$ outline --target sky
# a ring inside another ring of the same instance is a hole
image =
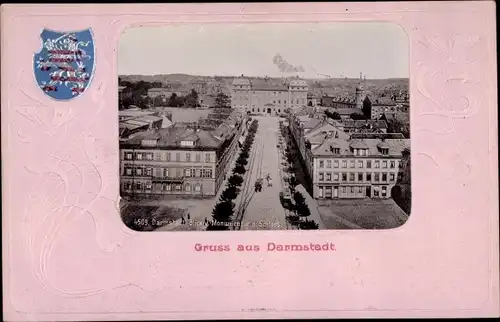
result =
[[[282,73],[274,58],[278,53],[289,66],[302,66],[296,69],[304,71],[284,73],[283,76],[297,76],[307,78],[342,77],[357,78],[361,73],[369,79],[380,78],[409,78],[409,48],[408,37],[402,28],[395,24],[381,23],[337,22],[333,23],[288,23],[171,25],[164,27],[132,27],[125,30],[120,39],[118,54],[118,75],[150,75],[178,73],[205,76],[258,76],[281,77]]]

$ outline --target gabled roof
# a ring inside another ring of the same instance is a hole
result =
[[[182,141],[195,141],[195,147],[212,148],[217,148],[222,141],[218,139],[209,131],[200,129],[194,129],[186,127],[182,127],[172,126],[174,127],[164,128],[140,133],[123,143],[127,145],[140,145],[143,140],[157,140],[157,147],[180,147]]]

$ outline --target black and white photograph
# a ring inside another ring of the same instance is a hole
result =
[[[359,22],[337,23],[282,23],[145,26],[130,27],[121,34],[118,51],[118,134],[120,173],[120,212],[123,223],[134,231],[315,230],[393,229],[404,225],[411,212],[409,49],[408,37],[402,28],[392,23]]]

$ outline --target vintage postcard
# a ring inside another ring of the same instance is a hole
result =
[[[490,1],[453,2],[180,4],[74,5],[2,5],[1,10],[2,139],[3,307],[6,321],[141,320],[279,318],[412,317],[490,317],[499,316],[498,162],[495,3]]]

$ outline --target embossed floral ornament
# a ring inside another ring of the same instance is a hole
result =
[[[476,61],[469,59],[471,51],[475,51],[475,46],[480,40],[479,38],[460,34],[449,33],[440,35],[426,36],[419,42],[427,57],[433,57],[424,63],[420,62],[416,70],[416,83],[418,92],[428,99],[433,104],[420,107],[419,115],[431,115],[456,118],[464,118],[472,116],[476,111],[481,98],[473,95],[473,91],[481,81],[481,77],[478,71]]]
[[[82,94],[90,84],[91,79],[95,64],[94,59],[94,42],[90,29],[76,32],[58,32],[44,29],[41,35],[43,41],[43,45],[41,51],[34,55],[34,71],[36,79],[40,88],[44,93],[53,98],[59,100],[67,100],[72,99]]]

